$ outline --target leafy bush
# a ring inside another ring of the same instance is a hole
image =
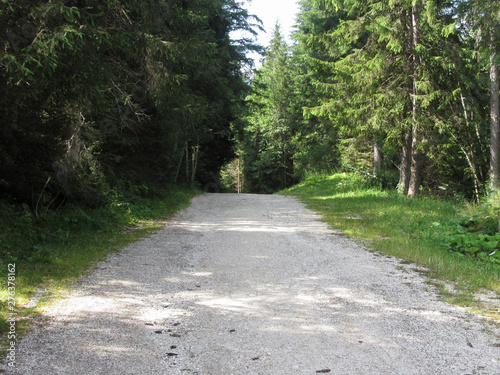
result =
[[[435,222],[432,224],[437,231],[436,235],[444,247],[451,251],[472,257],[477,260],[493,263],[500,266],[500,233],[495,233],[492,223],[496,222],[488,215],[484,216],[477,214],[471,217],[460,217],[449,221],[445,223]]]
[[[377,174],[377,179],[379,182],[382,189],[396,189],[399,183],[399,171],[389,170],[383,170],[378,173]]]

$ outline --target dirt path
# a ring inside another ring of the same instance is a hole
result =
[[[291,197],[276,196],[207,194],[194,199],[190,208],[181,212],[164,229],[110,257],[96,272],[82,280],[69,297],[49,312],[53,321],[22,340],[17,354],[19,374],[141,374],[282,375],[328,373],[333,374],[447,374],[500,374],[500,357],[499,336],[484,331],[484,325],[461,309],[442,303],[420,275],[398,261],[373,254],[344,237],[336,235],[311,212]]]

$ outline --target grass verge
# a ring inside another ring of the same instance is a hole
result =
[[[446,249],[440,240],[435,223],[449,221],[461,215],[468,209],[465,205],[434,198],[409,199],[391,190],[384,190],[372,186],[360,176],[353,174],[336,174],[331,176],[311,177],[299,184],[283,191],[279,194],[298,196],[310,208],[322,215],[324,221],[350,237],[362,240],[366,246],[380,253],[399,258],[425,268],[427,274],[440,289],[443,297],[446,301],[473,309],[500,321],[500,266],[478,260]],[[478,296],[487,292],[494,295],[487,303],[481,300]]]
[[[106,256],[141,238],[150,232],[162,228],[158,220],[166,219],[182,208],[187,207],[191,199],[200,192],[196,190],[173,187],[157,196],[146,198],[136,197],[122,198],[104,207],[92,209],[69,205],[56,212],[48,212],[42,217],[37,217],[25,206],[16,207],[0,202],[0,277],[2,281],[0,285],[0,352],[5,354],[11,343],[17,341],[26,331],[32,323],[41,319],[44,310],[53,299],[64,294],[81,275],[89,272],[99,261],[104,260]],[[0,362],[5,358],[3,354]]]

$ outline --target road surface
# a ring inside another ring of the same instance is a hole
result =
[[[414,266],[373,253],[332,230],[295,198],[275,195],[205,194],[194,199],[190,207],[176,215],[163,229],[111,256],[92,273],[81,280],[67,298],[57,303],[48,313],[51,322],[35,329],[21,341],[17,354],[17,374],[120,374],[226,375],[361,374],[435,374],[452,375],[479,374],[500,375],[500,349],[498,331],[488,332],[486,325],[460,308],[443,303]]]

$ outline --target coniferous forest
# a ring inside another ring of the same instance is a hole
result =
[[[235,0],[116,1],[70,0],[1,0],[0,17],[0,120],[0,190],[3,198],[31,205],[59,205],[63,200],[96,206],[105,203],[113,194],[125,190],[142,194],[169,184],[188,183],[213,184],[215,174],[233,155],[231,124],[238,123],[245,94],[249,87],[243,74],[247,61],[245,53],[256,48],[247,40],[231,40],[228,33],[239,29],[253,31],[255,22]]]
[[[252,190],[269,191],[283,188],[311,172],[332,172],[342,165],[363,170],[379,176],[384,186],[397,187],[402,194],[415,198],[422,191],[461,196],[478,200],[490,190],[498,187],[499,101],[498,86],[500,14],[498,2],[478,0],[462,1],[425,0],[421,1],[391,0],[378,1],[302,0],[293,45],[287,46],[278,26],[259,70],[253,81],[253,91],[248,100],[248,125],[240,138],[246,185]]]
[[[0,191],[3,199],[32,206],[78,202],[97,207],[122,190],[145,194],[171,184],[187,183],[217,192],[221,178],[241,191],[270,193],[292,185],[311,172],[329,172],[346,167],[362,169],[380,177],[386,186],[397,187],[403,195],[415,197],[422,191],[456,193],[476,201],[499,183],[499,4],[485,0],[451,1],[429,0],[369,1],[301,0],[293,45],[287,45],[278,25],[263,55],[262,66],[253,72],[246,52],[259,50],[251,38],[233,39],[230,32],[242,30],[251,36],[260,27],[258,18],[247,13],[244,3],[233,0],[118,1],[64,0],[16,1],[2,0],[0,11],[0,91]]]

